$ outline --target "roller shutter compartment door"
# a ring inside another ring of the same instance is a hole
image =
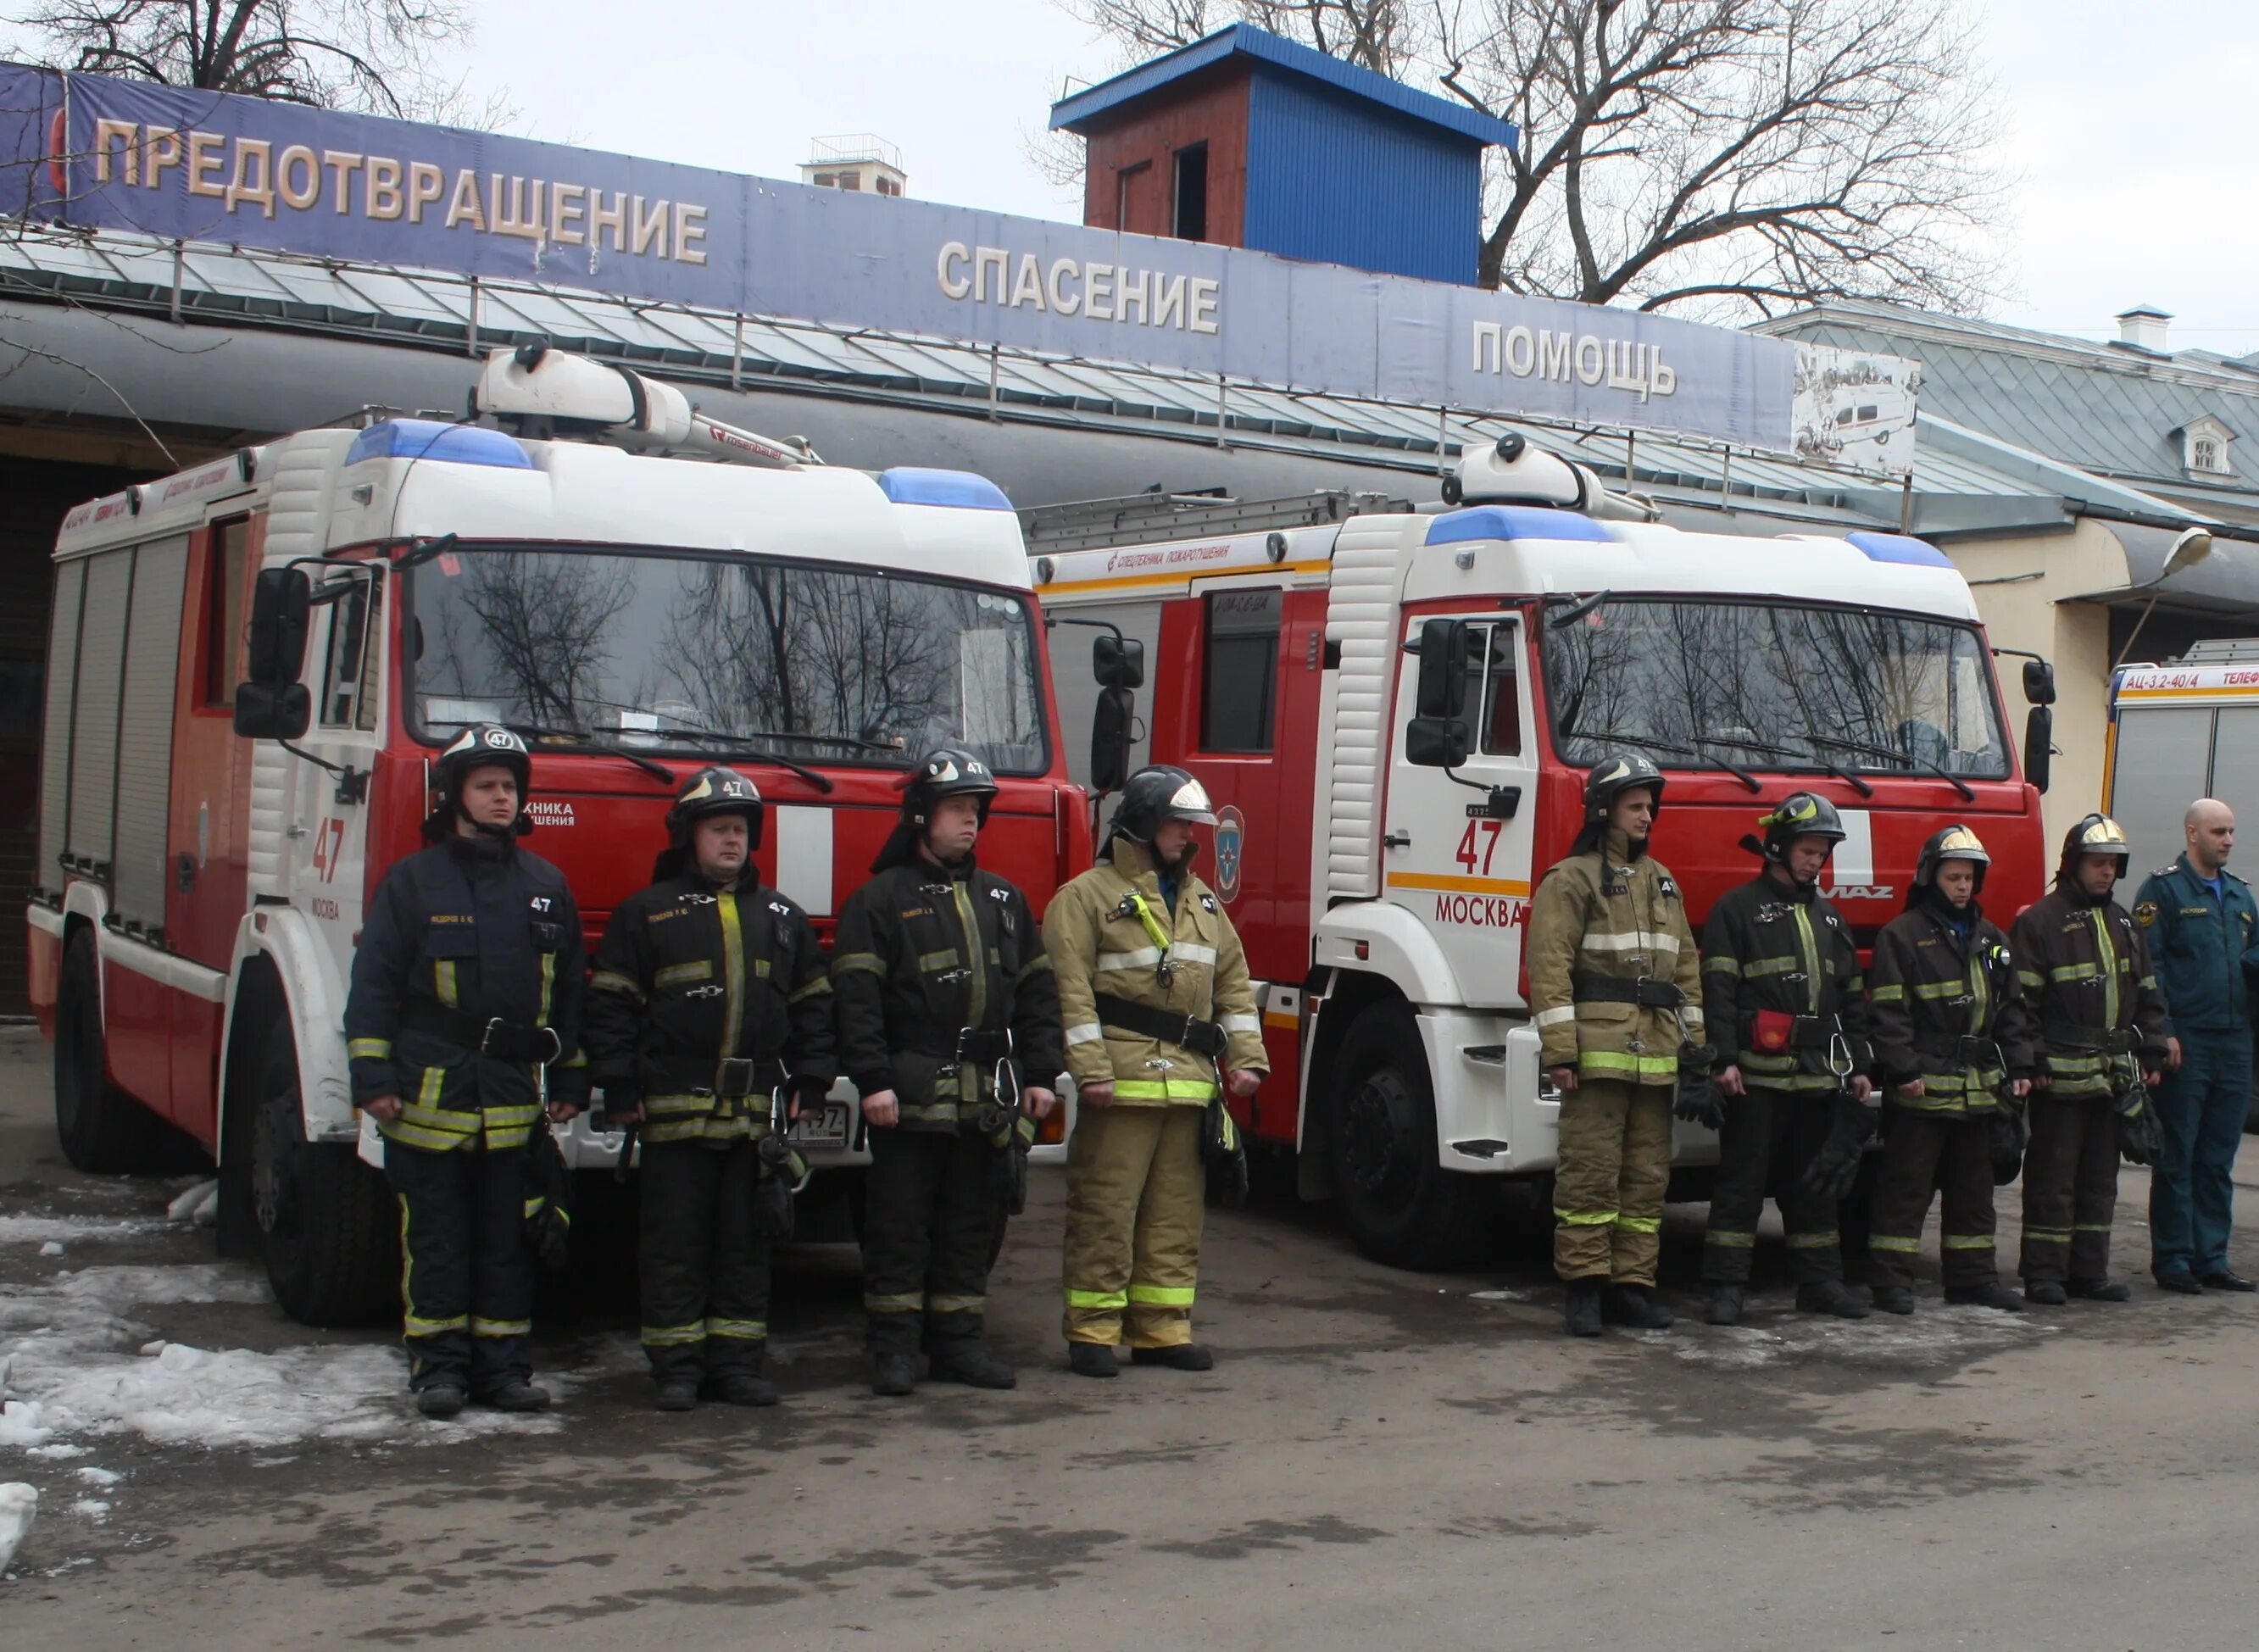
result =
[[[70,777],[70,737],[82,623],[81,609],[86,566],[82,559],[61,564],[56,573],[50,644],[47,659],[40,767],[40,807],[37,859],[31,880],[34,888],[60,892],[64,878],[61,859],[66,849]]]
[[[186,535],[143,545],[135,553],[118,728],[112,910],[130,929],[162,930],[169,878],[167,848],[171,769],[178,661],[189,544]]]
[[[66,847],[79,867],[106,881],[114,858],[118,744],[128,615],[132,584],[133,552],[130,549],[101,552],[88,559],[71,745],[71,781]]]

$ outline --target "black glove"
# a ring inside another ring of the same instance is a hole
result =
[[[1725,1100],[1712,1078],[1710,1069],[1714,1052],[1708,1047],[1688,1043],[1683,1043],[1679,1052],[1674,1114],[1679,1120],[1699,1123],[1714,1131],[1721,1127],[1725,1111]]]
[[[1830,1132],[1804,1171],[1805,1185],[1825,1198],[1839,1201],[1849,1196],[1854,1186],[1866,1147],[1877,1133],[1880,1110],[1878,1104],[1860,1101],[1851,1091],[1838,1089],[1828,1100],[1831,1116]]]
[[[2115,1124],[2118,1149],[2125,1161],[2141,1167],[2155,1164],[2162,1147],[2161,1133],[2153,1099],[2146,1086],[2136,1078],[2129,1083],[2122,1083],[2116,1094]]]
[[[1204,1113],[1201,1148],[1206,1175],[1205,1203],[1211,1207],[1237,1208],[1246,1204],[1251,1183],[1244,1136],[1221,1096],[1210,1100]]]
[[[525,1205],[524,1235],[528,1250],[548,1271],[564,1271],[569,1261],[570,1212],[573,1178],[545,1118],[539,1121],[528,1144],[523,1176]]]
[[[1988,1120],[1988,1145],[1995,1186],[2006,1186],[2019,1177],[2030,1135],[2027,1117],[2023,1108],[2003,1098]]]
[[[756,1150],[761,1165],[754,1197],[752,1216],[754,1230],[759,1236],[775,1243],[789,1242],[794,1233],[794,1191],[807,1173],[805,1163],[785,1139],[773,1132],[759,1138]]]
[[[990,1169],[991,1195],[1006,1215],[1015,1216],[1023,1214],[1026,1207],[1028,1156],[1037,1135],[1037,1122],[1018,1108],[994,1101],[983,1105],[977,1117],[976,1127],[993,1149]]]
[[[812,1118],[821,1121],[823,1107],[828,1099],[831,1086],[829,1081],[803,1076],[795,1076],[791,1082],[793,1097],[797,1107],[797,1116],[803,1119]]]
[[[613,1117],[615,1111],[624,1112],[640,1107],[643,1097],[639,1085],[627,1082],[612,1082],[602,1086],[602,1100],[596,1106],[590,1121],[592,1128],[605,1132],[616,1131],[625,1128],[624,1122]]]

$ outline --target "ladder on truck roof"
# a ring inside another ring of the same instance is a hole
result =
[[[1329,490],[1271,500],[1244,501],[1214,493],[1166,494],[1151,490],[1135,495],[1024,508],[1017,513],[1030,554],[1094,549],[1190,538],[1221,537],[1272,530],[1320,526],[1372,513],[1410,514],[1415,508],[1410,502],[1374,492]]]

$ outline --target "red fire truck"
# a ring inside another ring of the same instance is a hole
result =
[[[219,1164],[223,1244],[262,1250],[281,1305],[317,1324],[380,1316],[396,1302],[396,1214],[380,1173],[382,1142],[350,1102],[341,1008],[365,901],[386,867],[418,846],[431,757],[467,723],[506,723],[532,745],[532,845],[568,874],[595,941],[612,906],[645,881],[677,780],[716,761],[749,771],[769,802],[760,868],[826,929],[887,835],[911,757],[943,738],[980,752],[1001,781],[983,854],[1043,901],[1091,858],[1086,799],[1066,779],[1018,523],[994,486],[963,472],[827,468],[808,450],[702,418],[676,388],[531,345],[488,358],[467,424],[394,417],[299,433],[75,509],[59,539],[43,759],[39,883],[27,917],[32,1000],[54,1047],[58,1127],[71,1162],[91,1171],[136,1169],[185,1133]],[[818,1176],[866,1164],[846,1086],[801,1130]],[[576,1168],[610,1165],[620,1143],[581,1119],[560,1136]]]
[[[1447,1263],[1479,1231],[1501,1178],[1544,1176],[1554,1167],[1558,1100],[1543,1084],[1528,1008],[1521,944],[1533,883],[1578,830],[1583,773],[1609,751],[1643,751],[1667,773],[1656,847],[1682,884],[1697,930],[1712,901],[1757,865],[1738,843],[1791,790],[1814,789],[1839,805],[1851,836],[1835,854],[1828,891],[1865,944],[1901,908],[1920,843],[1949,821],[1970,822],[1993,854],[1986,903],[2010,915],[2041,893],[2052,673],[2036,659],[2023,673],[2031,709],[2020,770],[1986,641],[1966,583],[1933,546],[1894,535],[1741,537],[1680,531],[1600,491],[1596,477],[1509,438],[1466,458],[1445,489],[1451,509],[1337,494],[1251,504],[1150,496],[1030,513],[1026,523],[1047,623],[1096,625],[1091,674],[1051,655],[1067,726],[1094,712],[1100,730],[1084,780],[1106,789],[1135,761],[1178,762],[1200,777],[1221,813],[1209,878],[1229,906],[1258,979],[1273,1075],[1245,1113],[1253,1136],[1295,1151],[1304,1195],[1337,1198],[1358,1243],[1374,1257],[1412,1267]],[[1680,1126],[1681,1164],[1714,1163],[1715,1136]],[[1151,657],[1156,685],[1140,730],[1134,697]]]

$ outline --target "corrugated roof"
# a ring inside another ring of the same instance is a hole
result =
[[[1244,23],[1237,23],[1054,103],[1049,122],[1051,128],[1079,131],[1092,121],[1188,75],[1237,56],[1315,81],[1403,117],[1482,145],[1514,145],[1517,135],[1514,125],[1450,100],[1413,89],[1388,77]]]
[[[406,268],[331,263],[276,253],[192,245],[177,254],[171,244],[122,235],[27,230],[0,240],[0,294],[160,314],[176,308],[184,320],[309,331],[461,352],[471,343],[474,296],[477,341],[487,347],[541,338],[688,382],[774,389],[823,385],[930,407],[994,406],[1004,415],[1127,433],[1217,428],[1219,388],[1215,381],[1136,365],[1000,352],[944,339],[875,334],[768,318],[736,317],[554,289],[479,281]],[[1224,429],[1234,445],[1354,459],[1356,463],[1435,474],[1440,440],[1446,458],[1511,431],[1666,502],[1735,505],[1807,520],[1897,526],[1899,490],[1889,480],[1650,434],[1586,431],[1429,407],[1365,402],[1236,381],[1222,388]],[[1999,527],[2002,508],[2029,526],[2061,524],[2060,498],[2119,497],[2164,514],[2171,509],[2124,488],[2056,467],[2053,489],[2037,485],[2031,464],[1969,441],[1941,445],[1917,443],[1915,487],[1921,498],[1991,501],[1983,526]],[[1945,509],[1916,511],[1945,532],[1977,519]]]

